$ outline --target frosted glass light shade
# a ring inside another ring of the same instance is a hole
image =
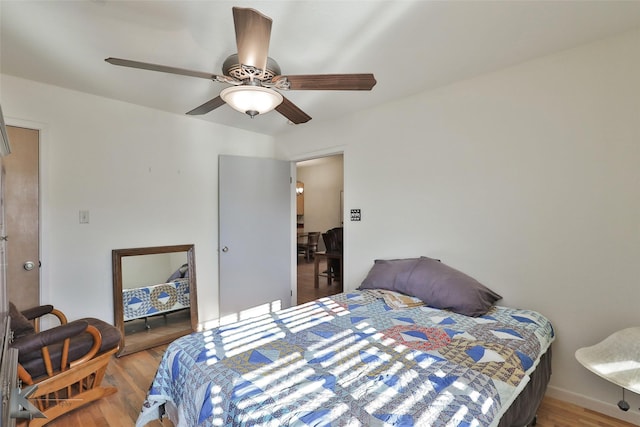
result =
[[[229,105],[236,110],[249,115],[252,117],[258,114],[264,114],[272,110],[282,103],[283,99],[282,95],[276,91],[271,89],[259,86],[248,86],[242,85],[240,86],[234,86],[223,89],[220,94],[221,98]]]

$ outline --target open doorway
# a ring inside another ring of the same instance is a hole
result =
[[[299,251],[297,261],[297,303],[301,304],[321,297],[338,293],[342,291],[342,284],[340,278],[340,266],[335,258],[329,260],[322,256],[318,257],[318,271],[321,276],[316,278],[315,268],[316,260],[315,252],[325,253],[327,249],[323,235],[329,231],[339,229],[341,235],[344,218],[343,207],[344,173],[343,154],[338,154],[319,158],[297,162],[296,166],[297,186],[296,205],[297,209],[296,224]],[[317,247],[312,247],[305,253],[303,245],[309,243],[309,236],[313,233],[319,233]],[[318,283],[317,289],[315,285],[316,279]]]

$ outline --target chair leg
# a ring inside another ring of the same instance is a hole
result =
[[[28,427],[40,427],[72,410],[101,398],[113,394],[118,390],[114,387],[101,386],[109,361],[119,348],[115,348],[91,360],[57,375],[39,382],[35,394],[30,397],[40,404],[49,400],[51,395],[57,395],[59,390],[79,390],[77,394],[64,394],[60,400],[56,399],[51,400],[51,404],[44,405],[43,409],[46,419],[33,419],[28,423]]]

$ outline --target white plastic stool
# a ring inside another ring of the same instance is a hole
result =
[[[623,388],[623,398],[618,404],[619,408],[625,411],[629,409],[629,405],[624,401],[624,389],[640,394],[640,327],[631,327],[614,333],[595,345],[578,349],[575,354],[576,359],[585,367],[597,375]]]

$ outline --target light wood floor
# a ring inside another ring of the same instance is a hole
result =
[[[104,383],[116,386],[119,391],[114,394],[64,416],[49,424],[52,427],[129,427],[133,426],[166,346],[162,346],[143,351],[112,360],[107,370]],[[634,427],[632,425],[571,404],[547,397],[543,401],[539,411],[537,427]],[[321,281],[319,289],[314,289],[312,280],[313,264],[302,263],[298,265],[302,273],[310,269],[311,273],[305,276],[301,275],[298,286],[299,303],[305,302],[306,297],[312,299],[335,293],[340,285],[334,283],[331,288],[327,287],[326,281]],[[159,421],[148,424],[148,427],[168,427],[172,425],[168,420],[163,423]]]
[[[163,342],[162,338],[168,336],[180,336],[180,331],[184,331],[183,335],[189,334],[191,330],[190,309],[184,309],[162,315],[158,315],[148,318],[146,324],[144,319],[137,319],[125,322],[125,346],[129,348],[139,348],[148,347],[144,343],[152,342],[156,344]]]
[[[332,281],[331,286],[327,285],[327,279],[323,277],[320,278],[318,288],[314,288],[314,265],[313,261],[308,263],[304,261],[302,257],[299,257],[297,279],[298,277],[297,290],[297,303],[302,304],[323,297],[341,292],[343,291],[340,282]],[[326,260],[324,260],[319,263],[319,271],[321,272],[327,270]]]

